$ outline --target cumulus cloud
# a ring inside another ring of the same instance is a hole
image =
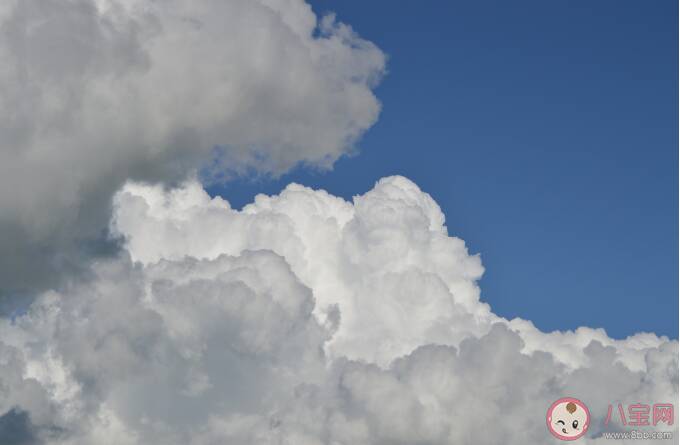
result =
[[[123,251],[115,258],[94,263],[90,279],[40,296],[25,315],[0,322],[0,413],[7,413],[36,441],[53,444],[401,444],[554,443],[543,423],[548,405],[562,396],[576,396],[588,404],[594,420],[584,443],[613,443],[600,436],[608,403],[673,402],[678,398],[678,343],[652,334],[639,334],[624,340],[610,339],[603,330],[581,328],[573,332],[540,333],[528,320],[503,320],[481,301],[477,282],[484,271],[479,257],[468,252],[463,241],[448,235],[442,212],[432,198],[403,176],[381,179],[372,190],[348,202],[327,193],[293,184],[276,196],[261,196],[238,212],[220,197],[211,198],[195,179],[173,189],[130,182],[115,195],[111,232],[122,238]]]
[[[115,247],[100,242],[109,217],[111,196],[128,179],[173,183],[184,180],[188,173],[200,167],[211,180],[246,171],[277,175],[300,163],[328,169],[339,156],[352,151],[355,141],[377,118],[380,106],[372,91],[384,70],[385,54],[331,16],[319,20],[303,0],[156,1],[98,0],[11,0],[0,3],[0,195],[0,291],[17,293],[57,283],[59,278],[78,270],[93,255],[115,252]]]
[[[200,183],[246,172],[277,175],[300,163],[328,169],[376,120],[380,106],[372,91],[384,70],[385,54],[331,16],[318,18],[303,0],[117,0],[9,0],[0,5],[0,295],[37,294],[29,309],[0,320],[0,443],[65,445],[360,444],[402,444],[553,443],[543,422],[548,405],[566,394],[585,400],[595,418],[584,443],[613,443],[600,437],[608,403],[673,402],[678,398],[678,343],[646,332],[615,341],[601,329],[580,328],[572,332],[541,333],[529,320],[499,318],[480,298],[479,280],[484,270],[479,256],[470,254],[462,240],[449,235],[441,210],[432,198],[405,177],[383,178],[370,191],[349,201],[292,183],[277,196],[261,196],[238,212],[222,198],[209,196]]]

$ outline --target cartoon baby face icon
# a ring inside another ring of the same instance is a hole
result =
[[[574,398],[561,398],[553,403],[547,411],[546,420],[548,430],[556,437],[561,440],[569,441],[578,439],[586,433],[590,423],[590,414],[588,409],[585,404],[579,400]]]

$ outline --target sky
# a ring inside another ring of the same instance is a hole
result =
[[[678,437],[678,416],[658,409],[678,400],[677,281],[677,112],[675,4],[655,3],[585,2],[446,3],[365,2],[309,3],[304,0],[26,0],[0,3],[0,445],[190,445],[239,444],[350,445],[545,444],[577,438],[584,445],[627,443],[607,436],[635,429],[635,409],[648,405],[654,423],[642,429]],[[624,417],[607,419],[607,411],[618,404]]]
[[[500,316],[529,318],[544,331],[573,329],[579,326],[604,327],[609,335],[619,339],[643,330],[678,338],[678,222],[677,3],[671,1],[525,2],[515,3],[487,1],[473,2],[344,2],[312,1],[316,13],[332,12],[388,54],[387,74],[375,92],[383,104],[379,122],[358,142],[356,154],[339,160],[330,172],[301,167],[277,179],[250,177],[208,189],[240,207],[259,193],[274,193],[290,181],[321,188],[348,199],[372,186],[376,178],[397,173],[411,179],[436,199],[446,215],[449,233],[465,240],[473,253],[480,253],[486,270],[482,282],[482,296]]]

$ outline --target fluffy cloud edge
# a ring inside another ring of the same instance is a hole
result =
[[[678,398],[678,343],[652,334],[638,334],[623,340],[610,339],[602,329],[580,328],[574,331],[543,333],[526,320],[505,320],[480,301],[477,283],[483,271],[479,256],[469,254],[463,241],[448,235],[442,212],[432,198],[404,177],[382,178],[372,190],[349,201],[293,183],[276,196],[261,195],[238,212],[220,197],[211,197],[194,180],[174,189],[129,182],[116,196],[111,231],[122,237],[125,250],[118,258],[93,264],[93,279],[42,295],[24,316],[0,322],[1,411],[38,442],[58,444],[223,443],[360,444],[399,443],[552,443],[544,424],[545,409],[556,399],[568,394],[586,401],[594,417],[585,443],[611,443],[601,436],[608,403],[645,401],[668,402]]]
[[[358,139],[378,118],[381,106],[373,91],[385,71],[385,53],[332,16],[318,17],[304,0],[155,1],[99,0],[26,0],[3,2],[0,6],[0,157],[0,252],[14,252],[12,260],[0,259],[0,296],[32,293],[59,285],[64,277],[86,272],[82,265],[116,248],[105,243],[102,234],[110,217],[110,198],[129,179],[177,185],[196,169],[203,169],[204,178],[219,181],[246,172],[276,176],[300,164],[328,170],[339,157],[355,151]]]

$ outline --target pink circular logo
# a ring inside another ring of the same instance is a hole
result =
[[[566,397],[558,400],[553,403],[548,410],[546,416],[546,422],[548,429],[552,435],[561,440],[567,441],[576,440],[585,434],[590,424],[590,414],[586,404],[575,398]]]

